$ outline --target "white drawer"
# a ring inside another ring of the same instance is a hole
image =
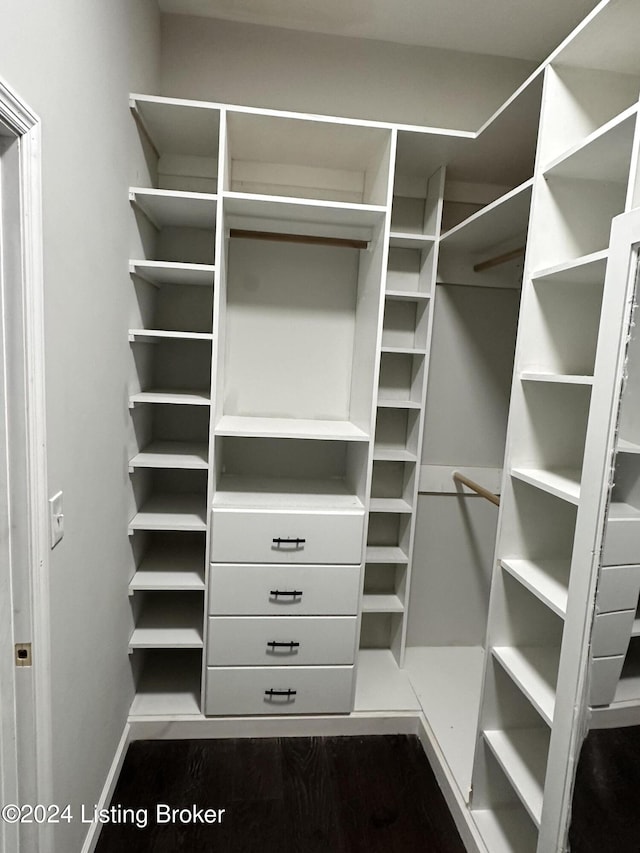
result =
[[[625,655],[629,644],[631,632],[635,616],[635,610],[617,611],[599,614],[595,616],[591,640],[591,653],[594,658],[605,656],[620,655]]]
[[[271,510],[242,510],[226,508],[213,508],[212,513],[211,559],[216,562],[265,563],[310,563],[361,564],[364,526],[364,511],[347,513],[341,512],[298,512]]]
[[[214,615],[355,615],[358,610],[360,583],[360,566],[292,566],[211,564],[209,584],[209,614]]]
[[[602,567],[600,571],[596,601],[597,612],[604,612],[629,609],[636,609],[640,592],[640,565],[618,566]]]
[[[625,655],[619,655],[605,657],[593,658],[591,662],[590,675],[590,697],[589,702],[591,706],[608,705],[613,701],[620,676],[625,659]]]
[[[349,713],[352,709],[352,697],[353,667],[243,667],[207,668],[205,707],[205,715],[228,716],[333,713]]]
[[[613,566],[636,564],[640,562],[640,515],[625,514],[625,505],[611,504],[605,532],[602,564]]]
[[[229,666],[261,665],[265,666],[286,665],[349,665],[354,663],[357,620],[356,616],[330,617],[210,617],[208,635],[208,665]]]

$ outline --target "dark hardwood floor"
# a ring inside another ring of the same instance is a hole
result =
[[[134,742],[129,748],[112,801],[112,820],[104,825],[95,853],[256,853],[464,853],[464,848],[418,739],[410,736],[298,738]],[[157,823],[157,803],[176,808],[225,809],[221,823]],[[148,825],[140,829],[124,809],[138,809],[139,824],[148,816]]]
[[[571,853],[638,853],[640,849],[640,812],[639,803],[640,781],[640,727],[592,730],[583,744],[578,765],[573,799],[572,818],[569,836]]]

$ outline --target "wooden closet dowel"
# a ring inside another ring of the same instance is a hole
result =
[[[524,255],[525,253],[525,247],[523,246],[474,265],[473,268],[474,272],[480,272],[500,265]]]
[[[279,242],[284,242],[330,246],[363,250],[368,249],[369,244],[367,241],[345,238],[273,232],[238,229],[231,228],[230,231],[230,238],[239,238],[261,240]]]
[[[480,496],[489,501],[496,506],[500,506],[500,498],[496,495],[474,481],[468,478],[462,474],[456,471],[452,475],[455,482],[462,484],[466,486]]]

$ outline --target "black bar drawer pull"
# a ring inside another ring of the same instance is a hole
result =
[[[303,594],[303,591],[295,590],[279,590],[270,590],[270,597],[275,599],[284,598],[291,598],[289,599],[301,598]]]
[[[268,700],[279,698],[291,699],[297,695],[297,690],[293,689],[272,689],[274,688],[263,691]]]
[[[300,643],[296,641],[281,642],[279,641],[268,641],[267,645],[270,650],[274,652],[283,649],[292,652],[300,647]]]
[[[278,537],[272,539],[273,544],[279,547],[285,545],[292,545],[298,548],[306,543],[306,538],[288,538]]]

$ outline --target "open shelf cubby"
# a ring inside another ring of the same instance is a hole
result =
[[[154,532],[140,531],[131,536],[131,541],[136,568],[129,585],[130,595],[136,591],[157,590],[204,590],[205,544],[205,536],[203,532]]]
[[[129,642],[130,649],[141,648],[203,648],[203,591],[187,590],[152,590],[135,592],[131,599],[134,619],[134,629]]]
[[[430,297],[433,260],[433,247],[430,243],[423,248],[411,248],[406,245],[396,246],[392,242],[388,255],[386,281],[386,292],[387,300],[392,299],[396,300],[407,299],[416,301],[425,301]]]
[[[383,349],[390,348],[410,349],[425,351],[427,342],[429,303],[425,301],[397,300],[387,298],[384,311],[382,342]]]
[[[377,409],[374,446],[374,459],[381,461],[386,457],[388,461],[392,461],[395,457],[397,461],[403,461],[408,458],[416,460],[418,452],[419,422],[419,414],[418,410],[384,408]]]
[[[406,566],[381,563],[377,564],[365,565],[364,584],[362,604],[363,613],[399,613],[405,610]]]
[[[202,406],[178,406],[158,404],[150,406],[137,406],[130,411],[135,440],[135,444],[130,453],[129,467],[156,467],[160,468],[187,467],[206,468],[208,452],[209,408]]]
[[[378,387],[379,403],[401,403],[406,402],[420,405],[422,401],[425,365],[425,358],[423,354],[413,354],[409,352],[389,352],[383,351],[381,355],[379,381]]]
[[[153,262],[131,261],[130,267],[136,295],[135,306],[131,319],[131,326],[136,328],[206,334],[211,334],[213,319],[213,285],[214,267],[194,268],[190,265],[170,264],[158,264]],[[199,280],[198,275],[203,271],[207,273]],[[190,278],[186,273],[194,273]]]
[[[371,500],[401,500],[408,504],[412,503],[415,486],[416,468],[415,464],[398,460],[382,460],[374,459],[371,491]]]
[[[135,649],[130,656],[135,680],[136,692],[130,711],[132,717],[179,715],[200,715],[202,652],[198,649]]]
[[[391,133],[381,128],[350,126],[342,123],[304,117],[277,117],[233,110],[228,112],[227,134],[230,171],[228,191],[379,205],[385,205],[387,200]]]
[[[206,531],[206,500],[207,470],[184,470],[142,469],[136,468],[131,477],[136,510],[129,524],[130,532],[138,530],[195,531]]]

